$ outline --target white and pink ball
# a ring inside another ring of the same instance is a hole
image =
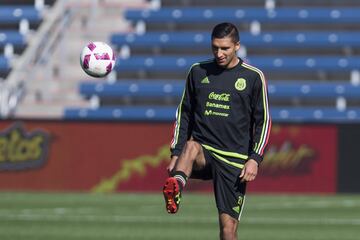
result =
[[[115,65],[115,60],[116,58],[113,50],[110,46],[103,42],[89,42],[83,49],[80,58],[80,64],[83,70],[89,75],[93,77],[104,77],[110,73],[113,69]]]

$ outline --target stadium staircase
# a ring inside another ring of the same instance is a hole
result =
[[[33,35],[33,32],[37,30],[39,26],[43,21],[44,14],[47,7],[52,5],[54,1],[49,0],[47,1],[38,0],[34,1],[23,1],[17,0],[11,1],[1,0],[0,3],[0,114],[1,118],[6,118],[14,111],[24,91],[23,85],[19,82],[15,82],[11,84],[7,80],[13,68],[14,62],[16,62],[24,52],[30,41]]]

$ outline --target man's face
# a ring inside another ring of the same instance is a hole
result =
[[[237,57],[236,52],[240,47],[240,42],[234,43],[231,37],[225,37],[223,38],[213,38],[212,41],[212,51],[217,63],[220,67],[226,68],[230,68],[234,67],[237,63]]]

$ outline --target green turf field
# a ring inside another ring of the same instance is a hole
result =
[[[0,193],[0,240],[11,240],[24,239],[29,240],[114,239],[208,239],[218,239],[217,213],[212,195],[196,194],[185,194],[182,203],[179,214],[169,216],[164,210],[162,195],[146,194],[112,194],[106,195],[84,194]],[[320,196],[249,195],[246,200],[245,208],[239,230],[239,239],[265,240],[360,240],[360,195]]]

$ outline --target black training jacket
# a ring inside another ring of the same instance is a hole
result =
[[[271,126],[271,120],[268,103],[267,87],[264,75],[260,70],[246,63],[242,60],[234,67],[230,69],[226,69],[219,67],[213,58],[211,60],[193,64],[188,74],[186,84],[182,98],[177,110],[173,136],[171,144],[171,154],[179,156],[184,145],[191,137],[207,149],[222,156],[226,156],[238,159],[242,163],[248,159],[253,159],[260,163],[263,158],[264,150],[268,142]]]

